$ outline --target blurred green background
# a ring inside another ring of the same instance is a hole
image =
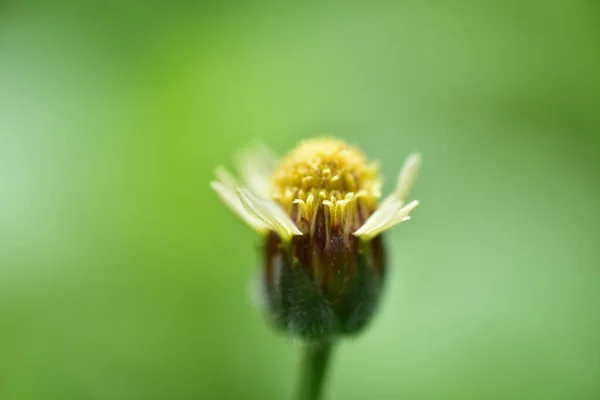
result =
[[[461,0],[385,4],[334,2],[281,3],[71,2],[0,2],[0,400],[251,399],[288,399],[293,390],[300,345],[271,331],[249,294],[257,269],[257,238],[222,205],[209,187],[215,165],[229,165],[236,150],[258,140],[283,153],[303,138],[331,132],[361,147],[370,157],[381,160],[388,191],[406,155],[415,149],[424,153],[424,170],[412,195],[423,203],[410,220],[387,236],[393,271],[380,314],[364,335],[342,344],[334,357],[328,399],[600,399],[600,8],[595,0],[483,2]]]

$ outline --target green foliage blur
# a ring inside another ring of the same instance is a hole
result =
[[[209,186],[215,165],[233,166],[232,157],[238,149],[259,140],[282,154],[301,139],[329,132],[361,147],[370,157],[381,160],[387,194],[405,157],[416,149],[424,154],[424,169],[411,198],[422,200],[412,219],[387,235],[392,272],[380,313],[364,335],[337,347],[326,392],[329,399],[600,399],[600,21],[598,2],[587,0],[493,2],[435,1],[429,2],[368,3],[328,2],[284,3],[70,2],[0,1],[0,400],[289,399],[294,390],[300,344],[274,333],[253,301],[252,290],[258,269],[258,239],[221,204]]]

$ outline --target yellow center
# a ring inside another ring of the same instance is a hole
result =
[[[312,231],[317,213],[321,205],[326,207],[325,217],[329,226],[342,225],[346,231],[355,219],[371,213],[375,210],[380,193],[380,183],[377,165],[368,163],[362,152],[340,140],[324,138],[303,141],[291,152],[286,157],[272,174],[271,197],[283,207],[289,214],[295,218],[297,223],[306,222]]]

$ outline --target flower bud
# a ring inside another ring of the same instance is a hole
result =
[[[410,219],[409,214],[418,204],[417,200],[405,204],[405,197],[414,183],[420,164],[419,154],[410,155],[401,170],[395,190],[382,203],[378,204],[381,186],[377,164],[368,164],[362,152],[340,140],[330,139],[313,139],[302,142],[279,163],[264,148],[244,153],[240,159],[240,170],[245,182],[242,186],[222,168],[217,170],[218,180],[211,183],[218,195],[242,220],[263,236],[262,257],[263,261],[262,282],[268,310],[276,325],[285,331],[308,340],[320,340],[357,333],[367,325],[377,308],[385,277],[386,263],[382,233],[399,223]]]

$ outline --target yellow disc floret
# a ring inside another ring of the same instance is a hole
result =
[[[380,182],[377,164],[369,164],[361,151],[338,139],[321,138],[302,141],[294,151],[289,153],[273,173],[271,185],[271,197],[283,207],[296,221],[300,225],[304,225],[308,229],[313,230],[318,211],[323,208],[327,228],[340,227],[346,231],[375,211],[380,193]]]

